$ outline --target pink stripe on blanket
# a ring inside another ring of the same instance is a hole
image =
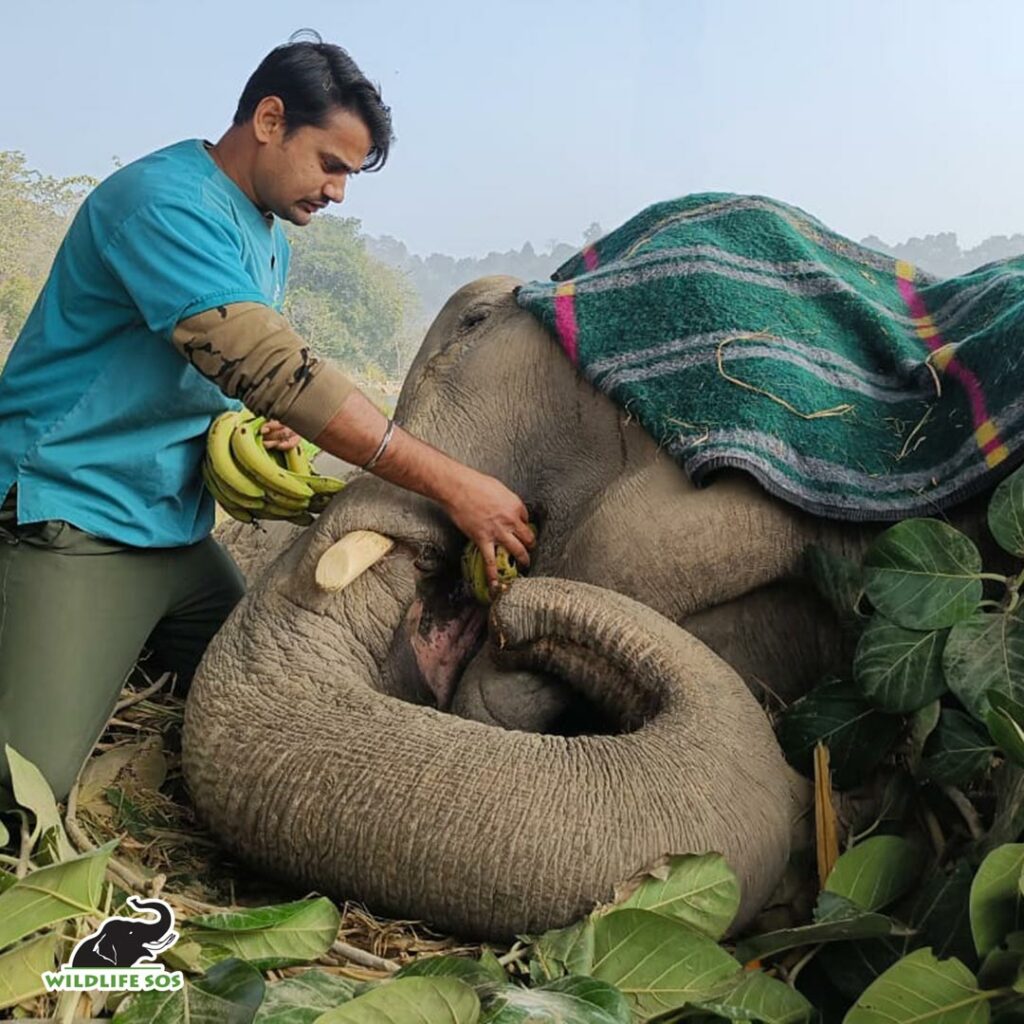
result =
[[[578,361],[578,333],[575,309],[575,283],[570,281],[559,285],[556,289],[554,301],[555,324],[558,337],[571,362],[576,365]]]
[[[970,404],[976,442],[990,467],[996,466],[1006,458],[1009,453],[988,413],[983,387],[975,374],[955,357],[955,348],[946,342],[936,327],[923,298],[913,284],[914,267],[904,261],[896,261],[897,287],[914,321],[915,332],[933,355],[932,362],[936,368],[958,382],[964,390]]]
[[[599,261],[598,255],[593,245],[588,245],[583,249],[582,254],[584,265],[586,271],[591,271],[597,268]]]

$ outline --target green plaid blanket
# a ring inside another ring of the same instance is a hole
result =
[[[767,490],[815,514],[847,520],[889,520],[913,514],[932,514],[990,486],[1023,459],[1024,445],[1024,256],[995,263],[945,281],[842,237],[803,211],[766,197],[700,193],[650,207],[564,264],[550,281],[520,287],[516,299],[548,328],[586,378],[637,418],[698,485],[715,468],[736,467],[752,473]]]

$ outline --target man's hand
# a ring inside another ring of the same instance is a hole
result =
[[[459,530],[481,549],[489,586],[493,589],[498,583],[495,547],[499,543],[524,566],[530,565],[529,549],[534,546],[533,534],[528,525],[528,512],[522,500],[495,478],[468,467],[396,426],[392,438],[372,472],[381,478],[438,502]],[[312,440],[318,447],[357,466],[365,465],[375,453],[386,432],[387,418],[363,395],[357,390],[350,393],[326,427]]]
[[[460,478],[451,498],[444,502],[445,510],[456,526],[481,549],[489,587],[493,592],[498,582],[494,547],[500,543],[523,567],[530,564],[529,550],[535,543],[533,533],[529,526],[527,509],[520,498],[496,479],[466,467],[462,467]]]
[[[301,436],[277,420],[268,420],[261,426],[261,433],[264,446],[269,449],[276,448],[283,450],[291,449],[299,445],[302,441]]]

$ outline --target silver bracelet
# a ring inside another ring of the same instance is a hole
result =
[[[380,444],[372,457],[362,468],[367,471],[372,469],[378,462],[383,455],[392,437],[394,431],[395,425],[393,420],[389,418],[387,422],[387,426]]]

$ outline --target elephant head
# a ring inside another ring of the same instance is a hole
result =
[[[156,921],[122,917],[108,918],[97,931],[83,939],[77,944],[69,962],[73,968],[130,968],[141,959],[150,959],[177,940],[177,933],[173,931],[173,913],[163,900],[145,900],[132,896],[126,901],[135,910],[156,912]]]
[[[363,899],[376,912],[418,916],[460,934],[499,939],[568,923],[612,895],[614,885],[667,853],[724,852],[743,885],[739,925],[763,905],[786,865],[793,820],[805,809],[806,789],[785,764],[766,717],[741,677],[785,693],[812,679],[841,652],[837,624],[795,578],[808,542],[850,555],[863,550],[867,530],[813,519],[769,497],[747,478],[726,473],[699,492],[641,429],[577,374],[548,334],[513,301],[514,280],[493,277],[461,289],[438,315],[408,375],[395,417],[414,434],[504,482],[525,499],[539,530],[529,578],[514,583],[485,616],[466,599],[457,576],[463,540],[433,504],[367,475],[357,478],[306,531],[279,525],[282,548],[248,564],[252,587],[212,643],[194,679],[185,717],[183,767],[197,810],[226,845],[258,868],[338,897]],[[323,556],[363,570],[339,590],[317,585]],[[375,564],[360,556],[359,530],[384,535]],[[226,535],[234,549],[245,545],[238,527]]]

